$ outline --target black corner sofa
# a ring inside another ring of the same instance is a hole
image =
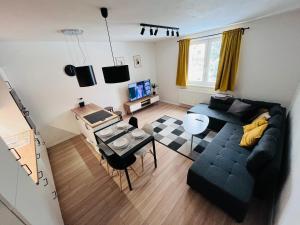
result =
[[[263,198],[267,198],[273,191],[278,181],[280,172],[282,154],[284,147],[284,143],[286,116],[286,109],[280,106],[280,104],[244,99],[240,100],[244,102],[259,107],[267,108],[271,116],[268,127],[259,141],[253,148],[249,149],[243,148],[239,144],[243,134],[243,126],[245,123],[241,118],[233,115],[221,110],[212,109],[206,104],[199,104],[188,110],[188,113],[195,113],[207,115],[210,119],[209,128],[215,130],[219,131],[213,141],[208,145],[191,166],[188,172],[187,179],[187,184],[192,188],[198,191],[212,202],[221,208],[239,222],[243,221],[246,215],[250,201],[253,195]]]

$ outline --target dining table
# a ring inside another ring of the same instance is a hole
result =
[[[99,148],[104,152],[106,156],[110,156],[115,154],[122,158],[125,158],[136,153],[138,151],[147,145],[152,142],[152,149],[154,161],[154,167],[157,168],[157,160],[156,155],[155,140],[153,136],[145,132],[143,136],[138,138],[134,137],[132,133],[134,130],[139,129],[122,120],[94,132],[97,142]],[[126,138],[129,143],[126,147],[122,148],[117,148],[114,143],[122,138]],[[129,176],[127,169],[125,171],[129,189],[132,190],[132,188]],[[111,135],[100,135],[104,133],[108,133]],[[120,123],[122,123],[122,127],[119,127]],[[109,128],[109,133],[108,131]]]

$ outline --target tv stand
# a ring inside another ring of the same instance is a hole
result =
[[[131,114],[136,111],[142,109],[159,101],[159,95],[153,95],[146,97],[135,101],[129,102],[124,103],[124,108],[127,114]]]

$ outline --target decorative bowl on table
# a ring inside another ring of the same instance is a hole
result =
[[[144,130],[136,129],[132,131],[131,134],[134,138],[139,139],[144,137],[145,135],[145,131]]]
[[[129,144],[129,142],[127,138],[122,137],[118,139],[113,142],[113,147],[117,149],[125,149]]]
[[[116,127],[119,129],[125,129],[129,126],[128,125],[126,122],[122,121],[118,123],[117,123]]]
[[[112,129],[110,128],[106,128],[108,129],[101,130],[99,133],[100,136],[103,137],[110,137],[113,133]]]

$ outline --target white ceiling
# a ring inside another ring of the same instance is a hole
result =
[[[57,41],[64,40],[63,35],[57,31],[64,28],[79,28],[84,30],[84,39],[91,41],[102,41],[107,39],[104,21],[100,14],[99,8],[104,6],[109,8],[109,15],[108,19],[113,41],[128,41],[156,39],[148,35],[140,36],[140,22],[180,27],[180,34],[186,35],[232,24],[279,12],[295,9],[300,7],[300,0],[0,0],[0,25],[1,29],[0,36],[0,40],[51,41]],[[161,31],[157,38],[166,37]]]

